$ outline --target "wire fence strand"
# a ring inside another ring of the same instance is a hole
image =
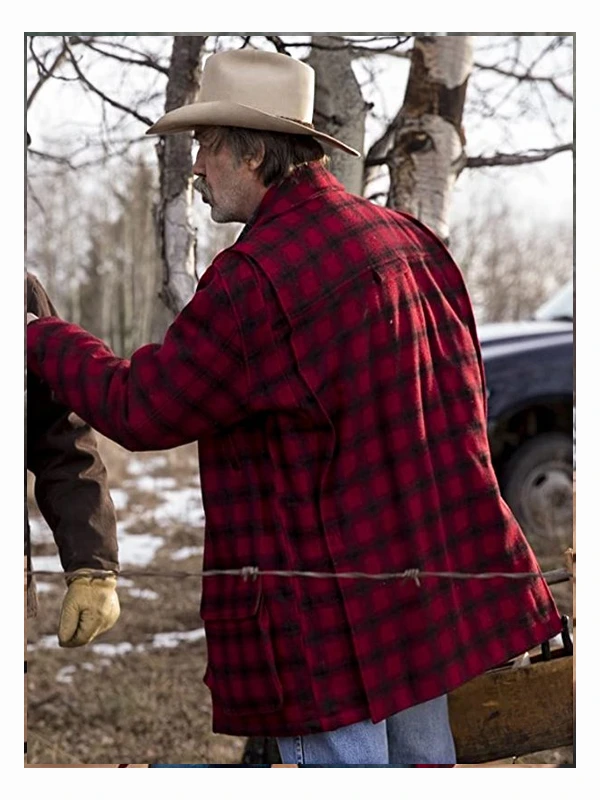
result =
[[[544,579],[548,585],[553,585],[571,580],[574,575],[564,567],[544,572],[485,572],[477,573],[454,571],[432,571],[415,568],[397,572],[378,573],[358,572],[336,572],[293,570],[265,570],[255,566],[245,566],[240,568],[193,571],[135,570],[124,569],[118,573],[119,577],[131,579],[145,577],[164,579],[186,579],[190,578],[203,579],[218,576],[238,576],[245,580],[256,580],[259,576],[289,578],[372,580],[380,581],[397,580],[413,580],[417,586],[421,586],[421,580],[427,578],[436,578],[454,580],[485,580],[501,578],[512,580]],[[44,577],[71,577],[77,573],[46,570],[31,570],[27,574],[31,576]],[[90,577],[106,577],[106,571],[89,569],[85,573]]]

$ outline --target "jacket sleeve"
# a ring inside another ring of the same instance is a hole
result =
[[[27,328],[28,368],[49,384],[61,402],[73,409],[97,430],[131,451],[168,449],[210,436],[242,419],[246,415],[248,390],[247,366],[239,321],[226,284],[217,267],[220,258],[239,258],[231,255],[219,257],[204,274],[193,297],[168,329],[162,345],[152,344],[139,348],[129,360],[118,358],[103,342],[76,326],[56,319],[34,321]]]
[[[63,568],[70,571],[83,567],[118,570],[118,555],[115,510],[110,496],[106,470],[98,452],[96,436],[90,427],[54,398],[47,384],[28,371],[27,380],[27,466],[36,477],[35,494],[39,508],[54,535]],[[40,283],[33,276],[27,275],[27,310],[41,317],[56,315],[56,311]]]

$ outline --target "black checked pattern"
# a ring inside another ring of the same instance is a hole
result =
[[[471,306],[460,271],[441,242],[419,221],[352,196],[323,168],[315,167],[269,191],[238,242],[218,256],[200,281],[196,294],[170,328],[163,344],[141,347],[128,362],[118,359],[101,342],[78,328],[59,321],[41,321],[29,326],[29,366],[53,386],[59,397],[103,433],[132,450],[170,448],[197,439],[206,522],[204,569],[237,568],[252,564],[262,569],[385,572],[406,570],[531,572],[539,566],[498,490],[487,443],[484,377]],[[209,664],[206,680],[213,694],[214,731],[240,735],[296,735],[334,729],[369,717],[376,721],[443,693],[561,631],[560,618],[544,580],[423,581],[311,580],[306,578],[213,576],[204,579],[201,613],[206,623]]]

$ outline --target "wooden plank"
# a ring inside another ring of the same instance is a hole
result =
[[[523,667],[501,669],[485,673],[450,693],[449,698],[450,721],[455,741],[458,763],[478,764],[573,744],[573,656],[564,656]]]

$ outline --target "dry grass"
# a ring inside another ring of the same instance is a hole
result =
[[[101,657],[85,655],[85,663],[63,652],[45,652],[42,659],[35,657],[31,660],[31,672],[29,680],[29,763],[239,763],[245,740],[216,735],[211,732],[210,695],[201,680],[205,654],[203,645],[182,644],[175,649],[112,657],[108,665]],[[74,664],[76,668],[70,684],[57,684],[56,677],[64,666]]]
[[[30,649],[28,668],[28,764],[184,763],[240,764],[247,739],[214,734],[211,729],[211,697],[202,680],[206,664],[205,643],[201,641],[181,643],[174,648],[156,648],[109,657],[89,649]],[[135,588],[157,593],[155,600],[132,596],[127,585],[120,587],[121,617],[116,626],[99,640],[113,645],[122,642],[148,646],[157,633],[195,630],[202,626],[198,615],[200,588],[198,579],[174,580],[136,577]],[[121,520],[133,519],[126,533],[164,535],[166,540],[150,565],[152,569],[200,571],[201,556],[173,562],[172,553],[183,547],[203,545],[203,530],[180,522],[165,528],[143,520],[140,514],[160,501],[152,492],[136,489],[127,468],[132,456],[114,443],[101,439],[101,451],[109,472],[111,489],[127,486],[128,506],[118,513]],[[135,454],[136,461],[147,464],[147,475],[175,478],[178,486],[198,485],[196,450],[190,446],[162,453]],[[40,595],[40,616],[28,624],[28,641],[34,643],[46,636],[55,636],[64,586],[62,579],[52,579],[53,589]],[[572,763],[572,748],[519,758],[520,763]],[[555,595],[561,612],[571,614],[572,606],[571,586],[567,584],[556,586]],[[47,555],[57,551],[52,543],[34,544],[34,569],[36,555]],[[563,565],[559,554],[542,565],[545,570]],[[37,513],[29,483],[31,514]],[[159,454],[165,463],[155,462]]]

